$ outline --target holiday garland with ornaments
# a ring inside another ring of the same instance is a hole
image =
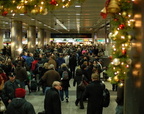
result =
[[[105,4],[105,6],[101,11],[101,15],[104,19],[107,18],[108,14],[111,18],[110,23],[110,30],[109,37],[112,41],[112,47],[111,56],[109,57],[111,60],[111,61],[108,67],[107,73],[111,78],[111,82],[113,83],[117,83],[121,81],[119,80],[124,80],[129,77],[127,77],[127,73],[131,64],[131,60],[129,56],[129,52],[131,48],[131,41],[132,39],[131,32],[133,29],[134,25],[134,21],[132,13],[132,9],[133,1],[131,0],[107,0]]]
[[[8,12],[9,13],[25,13],[40,14],[46,15],[48,12],[49,11],[55,10],[59,8],[67,8],[75,3],[82,3],[86,0],[0,0],[0,11],[3,16],[6,16]]]

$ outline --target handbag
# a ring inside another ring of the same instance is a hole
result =
[[[6,107],[1,98],[0,99],[0,112],[5,112],[6,111]]]
[[[85,89],[88,84],[85,80],[82,80],[78,85],[78,89],[81,90],[85,90]]]

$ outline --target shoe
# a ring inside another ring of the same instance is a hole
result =
[[[66,102],[69,102],[67,98],[66,97]]]
[[[76,101],[75,100],[75,105],[78,106],[78,102]]]

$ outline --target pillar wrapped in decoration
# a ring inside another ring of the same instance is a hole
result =
[[[119,4],[118,0],[110,0],[109,4],[107,8],[108,13],[118,13],[120,10],[120,8],[118,4]]]

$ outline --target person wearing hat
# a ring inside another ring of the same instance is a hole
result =
[[[15,99],[15,89],[17,88],[21,88],[19,87],[24,88],[24,87],[20,82],[20,81],[15,78],[15,74],[13,73],[12,73],[8,76],[9,78],[9,80],[5,82],[4,87],[2,92],[2,96],[5,104],[6,106],[7,108],[7,106],[11,101],[14,97]]]
[[[16,89],[15,90],[15,98],[13,98],[11,102],[9,104],[7,108],[7,109],[6,113],[9,114],[36,114],[34,108],[32,104],[25,99],[26,91],[26,90],[22,88],[18,88]]]
[[[103,91],[105,87],[105,84],[101,83],[103,82],[99,80],[99,75],[96,73],[94,73],[91,75],[92,81],[89,85],[87,85],[85,90],[83,94],[83,98],[88,98],[87,110],[87,114],[102,114],[103,108],[102,104],[103,96]]]

